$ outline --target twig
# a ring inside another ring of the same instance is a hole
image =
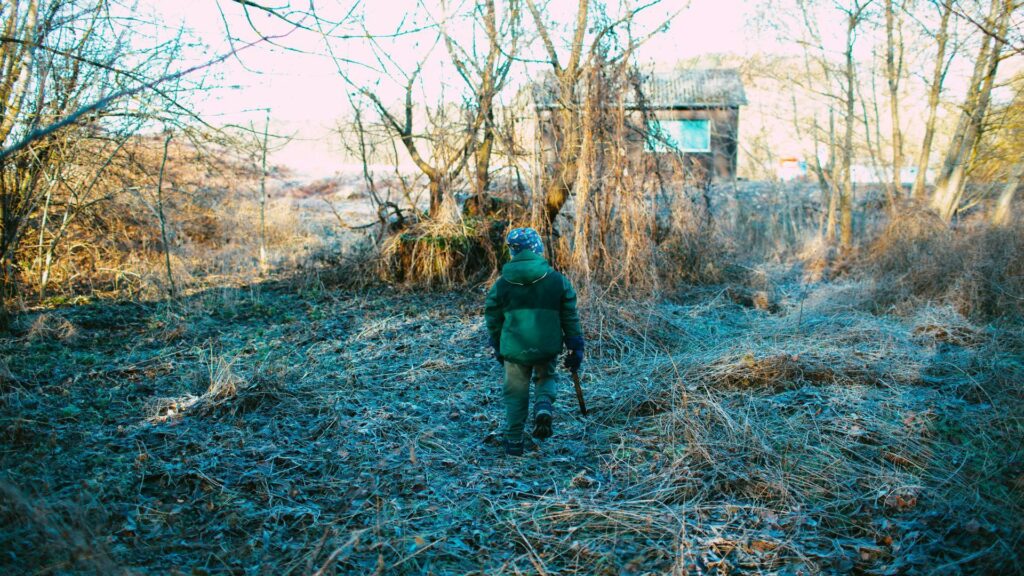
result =
[[[427,550],[433,547],[445,539],[438,539],[420,548],[411,554],[392,564],[388,569],[388,573],[394,570],[399,566],[418,555]]]
[[[517,523],[510,521],[510,523],[520,537],[527,548],[528,553],[527,556],[533,566],[542,576],[546,576],[548,573],[543,562],[537,554],[532,545],[519,528]]]
[[[312,576],[323,576],[326,572],[342,553],[348,551],[357,544],[361,536],[367,529],[362,529],[354,532],[347,542],[333,551],[324,563]]]

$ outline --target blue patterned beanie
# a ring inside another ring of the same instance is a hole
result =
[[[539,255],[543,255],[543,244],[540,236],[533,228],[516,228],[509,232],[506,239],[511,255],[515,256],[525,250],[529,250]]]

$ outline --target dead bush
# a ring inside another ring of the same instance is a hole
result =
[[[658,253],[662,279],[669,285],[686,284],[715,284],[738,279],[737,271],[730,265],[734,260],[734,254],[726,241],[707,226],[684,227],[675,230],[661,247]]]
[[[498,265],[500,247],[504,244],[501,227],[493,221],[468,219],[455,222],[425,221],[414,225],[384,241],[377,271],[382,280],[400,285],[432,288],[451,287],[483,281],[491,275]]]
[[[28,330],[28,339],[33,342],[40,341],[55,341],[65,343],[71,343],[78,339],[79,333],[76,327],[68,320],[59,314],[51,313],[43,313],[38,316]]]
[[[913,308],[921,302],[949,303],[967,317],[980,319],[1017,318],[1024,316],[1024,267],[1020,255],[1024,247],[1024,226],[1019,224],[1003,227],[993,227],[982,221],[962,223],[960,227],[951,227],[930,212],[918,211],[896,218],[870,246],[866,254],[867,269],[877,280],[874,298],[877,307],[883,309]]]
[[[892,220],[883,232],[869,247],[867,257],[869,267],[876,277],[886,280],[887,285],[882,292],[889,295],[891,302],[886,302],[883,293],[880,304],[887,305],[913,297],[936,299],[942,296],[948,289],[950,280],[962,266],[961,257],[954,249],[955,239],[951,230],[936,214],[926,211],[914,211]]]
[[[966,316],[985,318],[1009,317],[1019,319],[1024,316],[1024,224],[1019,222],[1015,225],[1003,227],[984,226],[960,237],[957,248],[964,256],[964,269],[954,292],[949,295],[949,299]]]

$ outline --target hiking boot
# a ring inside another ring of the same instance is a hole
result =
[[[521,439],[519,442],[513,442],[505,438],[504,443],[505,452],[506,456],[523,456],[523,443]]]
[[[552,411],[550,403],[538,403],[535,409],[535,414],[534,429],[532,435],[538,439],[545,439],[552,436]]]

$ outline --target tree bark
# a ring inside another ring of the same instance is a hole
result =
[[[580,65],[589,10],[589,0],[578,0],[575,26],[569,58],[565,66],[561,64],[548,30],[539,10],[533,0],[525,0],[535,22],[547,55],[557,87],[559,98],[557,111],[551,115],[552,126],[557,156],[549,178],[545,185],[545,216],[548,229],[552,229],[554,221],[567,200],[574,183],[578,170],[576,159],[581,143],[581,127],[578,118],[580,104],[577,100],[577,85],[581,74]]]
[[[12,5],[8,25],[21,33],[23,43],[1,43],[6,50],[9,44],[13,53],[3,54],[7,70],[3,71],[6,76],[0,86],[0,102],[4,108],[0,112],[0,144],[4,143],[12,131],[19,116],[30,81],[35,51],[36,35],[36,27],[38,20],[38,0],[29,0],[23,25],[18,29],[18,1]]]
[[[932,206],[945,221],[951,220],[958,210],[965,191],[966,179],[974,153],[984,129],[984,123],[998,66],[1001,61],[1005,35],[1012,10],[1012,0],[993,0],[989,19],[997,33],[994,37],[988,35],[984,37],[975,67],[969,92],[952,142],[946,156],[932,199]]]
[[[856,38],[856,27],[859,22],[863,7],[858,5],[848,15],[845,56],[845,119],[843,149],[843,159],[842,186],[839,197],[840,227],[840,248],[845,252],[852,248],[853,231],[852,226],[852,206],[853,186],[851,173],[853,156],[853,132],[856,121],[855,108],[855,69],[853,55],[853,51]]]
[[[429,215],[431,219],[438,217],[443,203],[445,191],[443,184],[440,179],[439,175],[431,175],[428,182],[429,200]]]
[[[1024,161],[1016,165],[1010,178],[999,197],[995,211],[993,212],[992,221],[993,225],[1000,226],[1008,225],[1011,221],[1012,215],[1012,205],[1017,190],[1024,179]]]
[[[917,170],[911,196],[916,200],[924,199],[929,160],[934,136],[937,110],[948,66],[946,59],[946,51],[948,40],[948,26],[952,10],[952,2],[944,1],[939,28],[936,35],[937,51],[928,100],[928,114],[920,152],[917,163]]]
[[[900,103],[899,88],[903,62],[903,46],[902,39],[897,46],[895,35],[897,27],[894,0],[885,0],[886,37],[886,72],[890,98],[890,105],[892,129],[892,194],[897,197],[902,195],[903,138],[900,123],[899,107]]]

